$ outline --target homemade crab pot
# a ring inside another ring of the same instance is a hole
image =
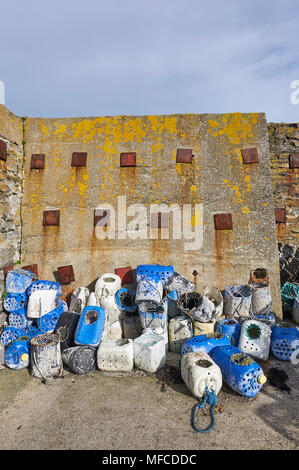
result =
[[[30,340],[30,358],[31,372],[34,377],[41,378],[49,378],[61,375],[63,369],[63,365],[61,355],[60,344],[58,336],[54,334],[45,333],[35,337]]]
[[[251,356],[260,360],[264,361],[268,359],[270,347],[271,339],[271,327],[264,323],[259,321],[253,320],[247,320],[242,323],[240,337],[238,347],[241,351]]]
[[[57,291],[52,289],[47,290],[37,290],[32,292],[29,297],[27,311],[27,316],[30,318],[39,318],[55,309],[56,305],[57,295]]]
[[[190,352],[197,352],[202,351],[209,355],[213,348],[221,346],[230,345],[228,337],[220,333],[215,332],[209,334],[193,337],[184,343],[181,349],[181,354],[183,355]]]
[[[105,273],[99,277],[95,285],[95,294],[97,298],[98,299],[99,299],[110,296],[115,296],[117,292],[121,287],[121,279],[118,275],[109,273]]]
[[[299,324],[299,295],[298,297],[294,299],[294,301],[292,313],[292,317],[295,323],[298,324]]]
[[[162,337],[163,340],[165,345],[165,349],[166,355],[169,350],[169,338],[168,329],[165,330],[161,328],[153,329],[152,329],[147,328],[142,331],[142,334],[148,333],[152,333]]]
[[[133,339],[121,339],[111,340],[107,339],[102,341],[97,350],[97,365],[98,369],[102,371],[119,372],[128,372],[132,370],[134,365],[134,356]]]
[[[286,282],[283,286],[281,290],[281,294],[283,310],[284,313],[292,313],[295,297],[296,299],[299,295],[299,284],[297,283]]]
[[[200,322],[192,320],[193,330],[193,336],[199,336],[205,334],[212,333],[214,332],[215,324],[216,320],[212,320],[211,322],[205,323]]]
[[[184,343],[193,336],[193,329],[191,320],[183,315],[172,318],[169,322],[169,351],[177,353],[181,353],[181,349]]]
[[[291,361],[292,356],[296,356],[295,350],[299,354],[299,330],[294,326],[293,328],[290,324],[287,328],[287,326],[280,326],[274,325],[272,328],[271,347],[271,351],[274,356],[279,359],[283,361]]]
[[[54,332],[59,338],[60,342],[61,351],[68,348],[73,347],[74,343],[75,332],[78,324],[79,318],[79,314],[73,312],[65,311],[61,313],[61,314],[56,325]]]
[[[195,284],[190,281],[183,276],[176,272],[175,271],[171,277],[170,277],[165,286],[166,291],[169,292],[174,291],[174,290],[178,292],[179,296],[183,296],[182,295],[187,293],[192,292],[195,290]]]
[[[84,309],[79,319],[75,334],[75,339],[74,341],[76,345],[98,346],[101,340],[105,324],[105,311],[103,308],[94,306],[88,306],[84,308]]]
[[[232,346],[221,346],[213,349],[210,353],[211,357],[220,368],[222,373],[223,381],[234,391],[242,395],[250,398],[256,396],[266,381],[266,378],[261,367],[249,356],[236,347]]]
[[[27,330],[21,329],[19,329],[11,326],[7,326],[2,330],[0,342],[3,346],[7,346],[11,343],[16,340],[20,337],[23,336],[26,331]]]
[[[146,332],[139,337],[135,339],[133,343],[134,349],[134,363],[137,368],[145,371],[150,373],[154,373],[163,367],[164,367],[166,359],[165,344],[164,340],[161,336],[151,332]]]
[[[77,287],[73,292],[71,296],[70,306],[69,309],[71,312],[81,314],[84,308],[86,307],[90,293],[89,294],[89,289],[85,287]]]
[[[120,321],[123,315],[122,311],[121,310],[116,301],[116,299],[115,295],[110,295],[112,296],[107,296],[99,298],[99,303],[100,307],[104,309],[107,314],[108,322],[111,324],[115,322]]]
[[[252,295],[252,291],[250,287],[245,285],[241,285],[237,286],[229,286],[225,288],[224,295],[224,306],[223,310],[225,315],[233,316],[235,315],[240,317],[245,316],[245,317],[250,316],[251,303]]]
[[[6,275],[5,287],[6,293],[13,293],[24,294],[29,287],[32,283],[35,278],[34,273],[26,270],[18,269],[14,269],[8,271]],[[29,296],[28,292],[27,293]]]
[[[14,293],[10,293],[5,296],[5,297],[3,301],[3,305],[4,309],[8,312],[15,312],[24,309],[24,313],[26,313],[25,309],[27,305],[28,298],[26,293],[20,294]]]
[[[181,365],[181,377],[193,396],[197,398],[202,398],[206,390],[206,386],[210,391],[212,388],[217,396],[222,386],[222,376],[221,371],[217,364],[213,361],[209,355],[203,351],[188,352],[182,356]]]
[[[67,311],[68,307],[65,301],[59,300],[57,306],[51,311],[41,317],[37,319],[37,326],[41,332],[47,333],[52,333],[56,327],[57,324],[62,313]]]
[[[14,327],[14,328],[23,330],[27,328],[31,325],[32,322],[26,318],[25,313],[23,312],[24,308],[19,311],[21,313],[16,312],[10,313],[8,316],[8,320],[9,326]]]
[[[220,290],[215,287],[206,287],[204,290],[203,295],[213,302],[215,306],[215,314],[214,318],[219,318],[222,316],[223,312],[223,297]]]
[[[255,315],[263,315],[268,314],[272,312],[272,300],[269,285],[261,284],[256,283],[256,284],[251,285],[251,290],[252,294],[251,303],[252,313]]]
[[[163,297],[163,286],[162,281],[157,275],[152,277],[148,277],[140,279],[137,283],[137,287],[135,301],[138,304],[144,301],[151,301],[152,303],[161,304]]]
[[[172,318],[181,315],[182,313],[178,306],[177,302],[179,298],[179,296],[178,291],[174,290],[170,292],[163,298],[162,304],[167,303],[167,312],[168,318]]]
[[[27,292],[28,297],[30,297],[33,292],[39,291],[52,290],[56,291],[56,299],[58,300],[62,293],[62,291],[61,284],[57,282],[45,280],[39,280],[32,282],[30,286],[28,287]]]
[[[174,271],[174,270],[173,266],[169,265],[170,266],[156,265],[139,265],[137,266],[136,275],[136,280],[137,284],[143,279],[147,279],[156,278],[160,279],[162,282],[163,286],[168,282],[169,278],[173,275]]]
[[[129,289],[123,288],[122,288],[116,293],[115,300],[117,305],[122,312],[127,313],[132,313],[137,311],[137,305],[135,302],[135,298],[136,294],[135,291]]]
[[[8,345],[5,352],[5,362],[6,366],[12,369],[21,369],[29,367],[30,353],[30,340],[34,337],[42,333],[36,328],[34,328],[28,331],[27,331],[15,341]]]
[[[65,348],[62,352],[62,360],[75,374],[80,375],[85,375],[92,372],[96,369],[96,356],[97,352],[96,348],[88,346],[75,346],[70,348]]]
[[[128,312],[127,312],[123,318],[122,321],[123,334],[124,338],[129,339],[135,339],[141,335],[142,333],[142,328],[139,315],[137,312],[132,313]]]
[[[148,328],[151,329],[155,329],[159,328],[166,332],[167,326],[167,304],[162,304],[158,305],[158,304],[152,301],[144,301],[139,304],[138,308],[140,321],[142,329]]]
[[[214,303],[206,297],[196,292],[189,292],[181,296],[178,301],[178,306],[182,312],[188,313],[192,318],[192,319],[200,322],[205,323],[209,322],[213,320],[216,314],[216,309]]]
[[[107,322],[105,328],[102,338],[103,339],[107,339],[116,340],[122,338],[123,334],[122,323],[122,321],[117,321],[110,324],[111,323]]]
[[[241,328],[239,321],[232,319],[229,318],[225,319],[220,319],[216,321],[215,326],[215,332],[219,332],[228,337],[229,340],[231,345],[237,347],[239,343]]]

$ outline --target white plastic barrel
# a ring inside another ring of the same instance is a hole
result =
[[[152,329],[147,328],[143,330],[142,333],[143,334],[147,332],[151,332],[160,336],[163,338],[165,345],[165,347],[166,355],[169,349],[169,338],[168,329],[164,330],[165,329],[161,328]]]
[[[95,294],[98,300],[104,297],[110,296],[114,296],[120,288],[121,286],[121,278],[117,275],[109,273],[105,273],[99,277],[95,285]]]
[[[89,296],[87,302],[87,306],[100,306],[98,301],[94,292],[91,292]]]
[[[213,320],[205,323],[194,320],[193,321],[193,334],[194,336],[198,336],[214,332],[214,330],[216,321],[215,319]]]
[[[206,287],[203,292],[204,296],[214,303],[216,312],[214,318],[216,319],[220,318],[223,313],[223,297],[220,290],[215,287]]]
[[[77,287],[73,292],[71,296],[69,311],[76,313],[81,314],[87,303],[89,295],[89,289],[84,287]]]
[[[134,340],[134,360],[135,366],[139,369],[146,371],[150,373],[154,373],[165,365],[166,357],[165,348],[165,344],[164,339],[160,336],[154,333],[150,332],[146,332],[139,337]]]
[[[252,313],[255,315],[263,315],[267,314],[272,313],[272,300],[269,285],[261,284],[251,284],[252,294],[251,303]]]
[[[37,290],[32,292],[29,297],[27,308],[27,318],[39,318],[44,315],[48,313],[56,308],[56,301],[57,291],[53,289],[48,290]]]
[[[183,380],[194,397],[201,398],[204,394],[207,386],[209,390],[213,389],[217,396],[222,386],[222,375],[219,367],[211,358],[208,354],[202,351],[183,354],[181,362],[181,375]]]
[[[105,296],[98,299],[98,300],[100,307],[104,308],[108,316],[108,322],[113,323],[120,320],[121,319],[123,315],[121,310],[117,304],[115,299],[115,295],[111,295],[109,296]]]
[[[129,339],[107,339],[102,341],[98,347],[97,352],[97,363],[98,369],[102,371],[119,372],[127,372],[132,370],[134,365],[134,355],[133,340]]]
[[[268,359],[271,341],[271,327],[264,323],[256,320],[247,320],[242,323],[240,337],[238,347],[241,351],[257,359],[264,361]]]
[[[183,316],[179,316],[172,318],[169,322],[169,350],[172,352],[180,353],[182,344],[193,336],[193,332],[192,323],[190,319]]]
[[[116,340],[122,338],[122,333],[123,335],[122,329],[122,325],[121,321],[117,321],[112,323],[108,323],[105,329],[106,331],[105,338],[107,339]]]

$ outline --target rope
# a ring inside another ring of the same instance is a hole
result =
[[[198,432],[203,433],[207,433],[213,430],[215,424],[214,409],[218,402],[218,399],[213,389],[209,390],[206,386],[202,402],[201,402],[194,406],[192,417],[193,428]],[[211,423],[209,427],[205,429],[199,429],[196,424],[196,416],[198,408],[204,409],[204,408],[206,404],[210,405],[210,409]]]

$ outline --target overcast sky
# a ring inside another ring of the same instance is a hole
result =
[[[93,116],[131,114],[135,115],[184,113],[265,112],[269,121],[299,122],[299,104],[292,104],[290,100],[292,81],[299,80],[299,0],[293,0],[146,0],[11,0],[1,3],[0,18],[0,78],[5,84],[5,105],[17,115],[53,117]]]

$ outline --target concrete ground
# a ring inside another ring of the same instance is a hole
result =
[[[299,366],[272,358],[263,365],[265,373],[274,367],[284,370],[289,377],[286,383],[291,389],[290,393],[277,389],[268,381],[256,398],[250,399],[238,396],[224,384],[219,394],[219,407],[215,413],[216,423],[214,430],[206,434],[195,433],[190,421],[192,408],[197,402],[182,382],[177,364],[178,356],[170,353],[166,369],[156,376],[149,376],[139,371],[126,375],[95,372],[86,376],[78,376],[65,369],[64,378],[50,380],[45,383],[31,376],[28,369],[16,371],[5,368],[0,371],[0,450],[57,450],[62,449],[105,450],[214,450],[219,449],[266,450],[293,450],[298,448],[298,388]],[[201,411],[199,424],[205,428],[209,422],[208,412]]]

